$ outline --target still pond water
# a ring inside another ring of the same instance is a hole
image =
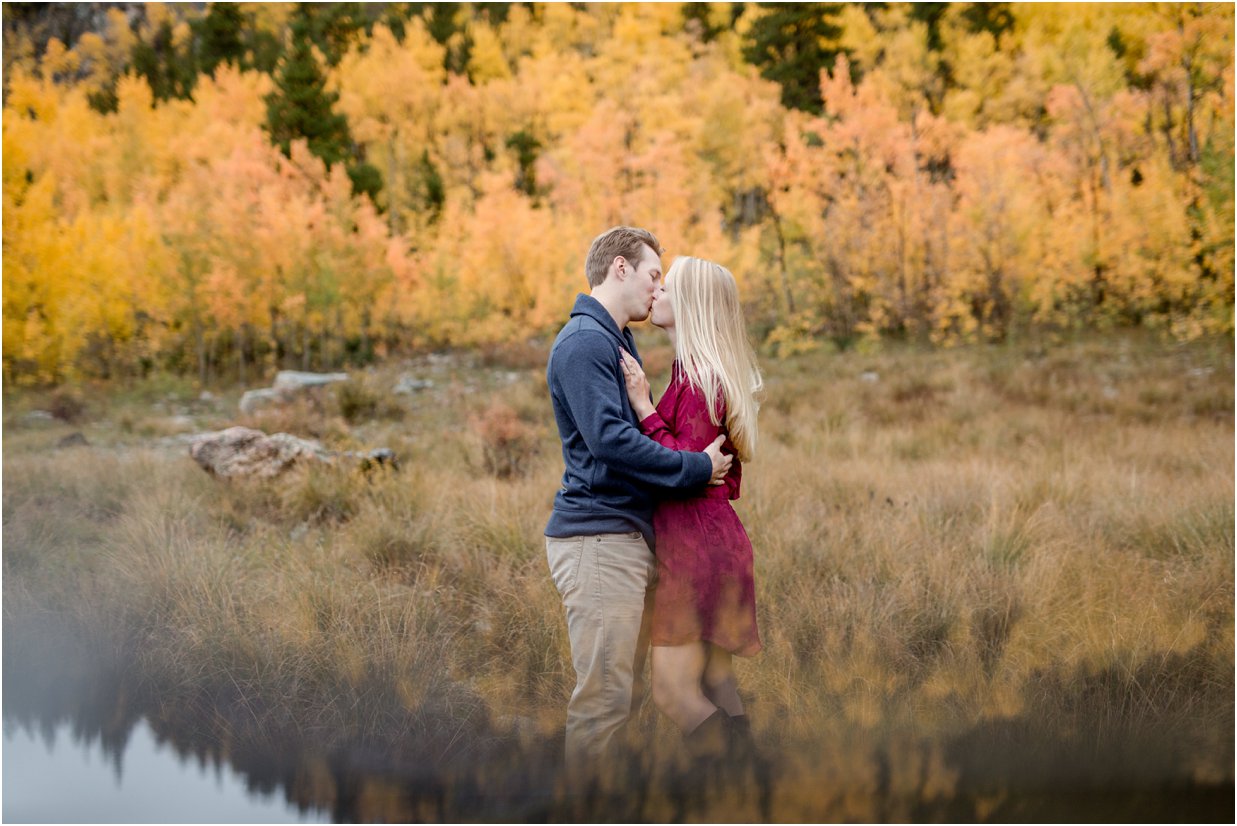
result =
[[[30,727],[5,718],[3,745],[3,820],[7,823],[155,823],[203,822],[216,823],[329,823],[329,812],[313,809],[302,811],[280,791],[266,792],[249,789],[244,778],[227,763],[217,764],[180,756],[170,744],[160,742],[144,719],[133,726],[124,745],[112,753],[96,738],[76,737],[69,721],[61,722],[48,729]]]

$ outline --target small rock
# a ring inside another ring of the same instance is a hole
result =
[[[48,411],[44,410],[33,410],[22,416],[22,421],[27,424],[39,424],[56,420],[54,415]]]
[[[215,396],[208,391],[202,391],[198,398],[199,401],[205,403],[213,403],[215,400]]]
[[[399,395],[410,395],[419,391],[433,388],[434,382],[428,379],[423,380],[415,378],[411,376],[402,376],[394,387],[393,393]]]
[[[368,471],[376,467],[383,466],[387,466],[395,470],[399,470],[399,464],[395,454],[390,448],[377,448],[359,456],[360,462],[360,469],[363,471]]]
[[[431,353],[426,356],[426,361],[433,366],[449,367],[453,365],[457,360],[455,356],[449,353]]]
[[[150,446],[157,449],[168,449],[181,450],[189,446],[202,435],[186,432],[163,437],[149,442]]]
[[[305,536],[309,529],[309,524],[305,521],[301,521],[290,533],[290,539],[293,541],[298,541]]]
[[[182,414],[169,417],[166,421],[166,426],[170,429],[181,431],[189,431],[194,429],[195,425],[193,419],[187,415]]]
[[[1102,389],[1102,394],[1105,399],[1113,400],[1119,396],[1119,391],[1114,386],[1104,386]]]
[[[339,455],[349,459],[358,461],[358,467],[363,471],[367,472],[379,466],[387,466],[395,470],[399,469],[398,459],[393,451],[388,448],[378,448],[366,452],[346,451]]]
[[[81,432],[74,432],[58,440],[56,448],[64,448],[78,446],[89,446],[89,442]]]
[[[241,412],[246,414],[251,413],[258,409],[283,401],[280,393],[270,388],[263,388],[247,391],[243,394],[239,403],[239,408]]]
[[[880,379],[879,373],[870,370],[868,371],[864,371],[860,376],[861,381],[868,383],[877,383]]]

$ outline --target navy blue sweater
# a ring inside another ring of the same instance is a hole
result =
[[[569,321],[556,338],[547,363],[547,381],[562,445],[565,471],[545,532],[547,536],[560,537],[639,531],[653,549],[652,511],[657,494],[705,486],[712,475],[712,462],[705,453],[668,450],[642,434],[627,395],[621,364],[620,347],[639,359],[632,334],[626,329],[621,331],[604,306],[590,295],[578,295]]]

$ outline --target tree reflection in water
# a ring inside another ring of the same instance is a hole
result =
[[[786,737],[764,777],[753,772],[704,789],[684,774],[676,739],[640,731],[640,747],[609,763],[584,793],[566,794],[561,754],[562,731],[500,725],[474,696],[433,696],[392,724],[393,737],[359,736],[315,726],[302,708],[261,708],[238,692],[180,687],[174,694],[141,673],[140,645],[121,652],[96,650],[41,617],[37,624],[6,616],[4,627],[4,718],[48,736],[66,719],[76,742],[98,743],[118,768],[134,726],[145,718],[159,742],[170,744],[181,759],[236,770],[251,792],[282,796],[300,812],[327,812],[335,822],[504,821],[794,821],[1227,820],[1232,816],[1233,776],[1201,777],[1190,767],[1189,750],[1202,734],[1163,726],[1115,724],[1089,712],[1089,702],[1107,708],[1106,692],[1126,692],[1128,679],[1149,681],[1159,673],[1189,673],[1192,652],[1166,655],[1174,660],[1143,664],[1148,673],[1043,676],[1022,715],[986,722],[935,745],[894,735],[822,744],[809,733],[782,724]],[[1209,751],[1234,749],[1231,731],[1206,744]],[[1043,725],[1049,719],[1074,720],[1074,727]],[[1035,704],[1054,704],[1057,714],[1047,714]],[[1231,695],[1213,700],[1231,705]]]

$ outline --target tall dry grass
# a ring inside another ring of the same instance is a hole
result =
[[[761,744],[775,758],[778,780],[769,810],[745,799],[698,815],[786,820],[1011,819],[1054,812],[1083,819],[1135,816],[1156,804],[1187,813],[1233,787],[1233,361],[1231,340],[1172,346],[1125,337],[941,352],[893,346],[867,353],[813,354],[768,364],[761,455],[745,469],[744,497],[735,504],[754,542],[763,654],[737,666]],[[381,370],[313,404],[254,414],[246,424],[316,436],[339,448],[390,446],[402,465],[366,475],[347,468],[295,472],[277,484],[222,483],[203,474],[181,449],[150,445],[142,393],[114,394],[82,406],[86,421],[30,424],[21,414],[42,401],[33,395],[5,399],[4,560],[5,664],[37,660],[53,626],[98,658],[126,664],[147,714],[214,720],[234,740],[266,741],[367,766],[363,817],[477,813],[555,816],[552,804],[519,796],[519,778],[554,790],[553,775],[512,774],[512,756],[552,753],[573,681],[561,607],[546,570],[541,532],[562,467],[541,371],[527,356],[506,362],[489,353],[481,363],[435,363],[435,388],[399,401],[381,394],[394,381]],[[340,773],[298,769],[298,796],[339,805]],[[651,707],[639,721],[658,761],[675,757],[678,738]],[[447,779],[470,783],[474,800],[500,787],[514,795],[468,810]],[[192,412],[203,428],[227,425],[236,390],[218,408]],[[635,818],[674,817],[674,803],[649,797]],[[645,347],[663,382],[669,362],[664,345],[650,338]],[[68,666],[43,654],[45,693]],[[89,446],[51,447],[72,427],[85,433]],[[434,794],[409,797],[410,772]],[[22,699],[6,682],[6,711]]]

